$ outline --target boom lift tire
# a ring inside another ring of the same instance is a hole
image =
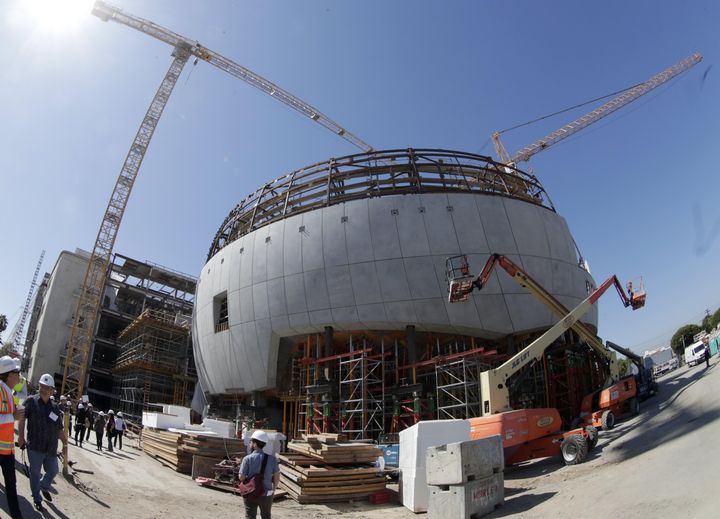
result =
[[[637,416],[640,412],[640,406],[639,402],[637,398],[632,398],[629,402],[629,410],[631,415],[633,416]]]
[[[599,437],[599,433],[597,429],[593,426],[586,426],[585,429],[588,435],[587,444],[588,442],[588,452],[592,451],[597,444]]]
[[[575,465],[581,463],[586,459],[588,452],[588,444],[584,437],[580,434],[572,434],[563,440],[561,444],[561,451],[563,459],[566,465]]]
[[[601,418],[601,427],[603,431],[608,431],[614,428],[615,424],[615,416],[613,412],[609,410],[607,410],[602,413]]]

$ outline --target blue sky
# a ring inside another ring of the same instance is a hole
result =
[[[298,95],[377,148],[438,147],[495,155],[487,137],[493,132],[643,81],[697,50],[706,59],[684,75],[570,139],[534,157],[530,164],[568,224],[598,283],[613,272],[623,280],[643,275],[648,293],[648,306],[637,313],[624,309],[612,293],[600,301],[600,336],[641,351],[663,344],[678,327],[720,307],[717,277],[720,242],[720,179],[715,170],[720,111],[717,22],[720,18],[720,4],[712,1],[680,2],[380,1],[260,1],[115,0],[120,7],[198,41]],[[47,250],[43,271],[49,271],[61,249],[91,249],[108,199],[133,136],[171,60],[169,47],[129,28],[85,15],[73,20],[33,16],[31,7],[56,0],[0,0],[0,188],[1,202],[0,313],[18,317],[41,249]],[[114,250],[198,275],[213,235],[232,206],[266,181],[308,164],[356,152],[352,146],[256,90],[205,63],[186,67],[160,122],[132,194]],[[587,107],[506,134],[503,141],[512,153],[592,108]]]

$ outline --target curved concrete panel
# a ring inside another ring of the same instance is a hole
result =
[[[549,327],[556,321],[548,310],[501,271],[494,273],[492,281],[465,304],[450,304],[446,300],[445,257],[461,253],[468,254],[473,272],[477,274],[492,251],[507,255],[568,306],[574,306],[587,296],[587,283],[595,284],[590,275],[578,267],[572,239],[564,218],[546,208],[512,198],[481,194],[437,193],[400,195],[354,200],[287,217],[240,237],[217,252],[201,270],[195,303],[194,349],[203,386],[211,394],[265,389],[275,387],[279,338],[323,331],[328,324],[339,330],[400,330],[412,324],[420,331],[459,333],[487,339]],[[216,327],[219,300],[227,296],[228,328]],[[597,309],[593,309],[583,320],[597,327]]]

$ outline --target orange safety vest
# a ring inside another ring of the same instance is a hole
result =
[[[0,381],[0,455],[14,455],[14,414],[16,409],[13,397],[12,390],[4,383]]]

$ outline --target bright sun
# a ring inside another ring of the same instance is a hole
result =
[[[83,20],[89,18],[94,0],[19,0],[20,7],[23,17],[33,24],[39,31],[59,33],[70,32],[77,28]]]

